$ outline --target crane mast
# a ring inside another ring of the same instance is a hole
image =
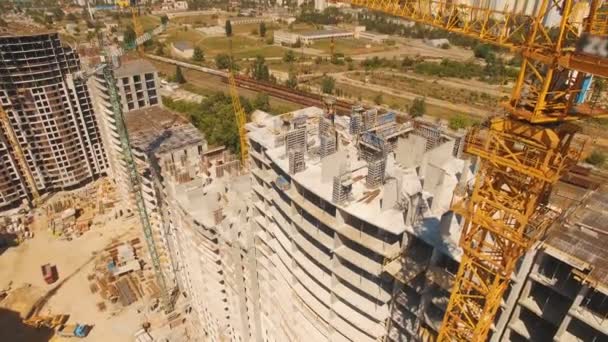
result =
[[[551,187],[567,169],[580,159],[582,147],[573,138],[579,128],[567,122],[591,117],[605,117],[608,113],[598,113],[585,106],[577,106],[575,99],[581,93],[584,79],[592,75],[608,77],[608,38],[608,5],[599,0],[589,1],[589,14],[584,22],[575,22],[575,0],[540,0],[536,11],[530,15],[461,4],[454,0],[345,0],[350,4],[411,20],[509,49],[524,56],[521,68],[510,99],[502,105],[508,114],[490,119],[485,128],[474,128],[467,137],[465,151],[480,158],[480,167],[472,191],[452,208],[465,219],[460,241],[463,254],[438,337],[439,341],[485,341],[518,260],[539,240],[557,215],[545,205]],[[556,30],[546,27],[545,21],[549,13],[560,13],[561,19]]]
[[[233,107],[235,114],[235,120],[239,136],[240,151],[241,157],[241,164],[244,169],[248,162],[248,152],[247,133],[245,127],[247,122],[247,118],[243,108],[241,104],[237,88],[236,80],[231,69],[228,74],[230,93],[231,98]]]
[[[173,305],[165,277],[163,272],[159,253],[154,240],[152,225],[144,199],[141,179],[131,146],[121,102],[113,69],[126,50],[136,49],[155,34],[165,30],[167,24],[162,24],[151,32],[144,32],[136,17],[136,11],[132,10],[134,29],[138,31],[136,40],[131,44],[127,44],[125,48],[113,52],[109,46],[105,45],[101,33],[98,37],[99,45],[102,49],[105,62],[92,68],[95,72],[100,71],[106,84],[114,119],[122,150],[123,159],[126,165],[131,190],[135,200],[136,207],[150,256],[153,268],[160,292],[162,307],[167,311],[172,311]],[[92,73],[78,73],[74,77],[83,78],[90,77]],[[122,1],[118,3],[122,8],[127,6],[127,1]],[[131,4],[137,4],[133,0]]]
[[[36,182],[27,164],[24,153],[18,140],[16,134],[11,125],[9,119],[8,115],[0,105],[0,123],[4,126],[4,130],[8,139],[9,143],[13,148],[15,158],[24,175],[29,187],[32,197],[32,201],[35,206],[39,202],[40,196]],[[9,148],[7,145],[7,151]],[[27,196],[27,189],[26,194]]]

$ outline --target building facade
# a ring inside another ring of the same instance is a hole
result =
[[[462,154],[462,134],[449,134],[423,123],[404,127],[391,122],[390,117],[355,108],[349,118],[326,116],[323,112],[306,111],[275,117],[254,115],[248,127],[250,148],[253,197],[251,201],[260,309],[260,323],[265,339],[277,341],[434,341],[440,330],[462,254],[457,244],[463,221],[449,210],[471,186],[475,167],[470,161],[458,159]],[[546,240],[539,244],[522,259],[503,300],[490,334],[489,341],[602,341],[607,339],[608,315],[608,253],[604,250],[608,202],[606,187],[594,190],[582,189],[565,191],[561,182],[552,196],[551,207],[568,215],[550,229]],[[575,203],[561,204],[560,198],[574,199]]]
[[[27,166],[35,181],[38,192],[43,194],[55,191],[76,188],[101,176],[107,167],[107,162],[88,87],[85,83],[74,79],[72,75],[80,70],[80,63],[78,55],[72,48],[62,45],[57,33],[20,36],[0,36],[0,102],[3,109],[8,115],[11,126],[16,135],[25,156]],[[13,148],[7,142],[6,132],[2,131],[0,142],[0,208],[19,205],[32,191],[24,180],[23,172],[16,163]]]
[[[99,74],[89,80],[95,106],[98,114],[97,118],[108,157],[108,165],[107,174],[118,184],[117,188],[123,199],[131,199],[129,180],[127,170],[123,160],[123,151],[118,133],[106,83],[103,76]],[[145,60],[132,60],[124,63],[115,71],[116,84],[121,101],[122,110],[125,115],[134,110],[163,106],[160,99],[160,84],[157,71],[151,63]]]

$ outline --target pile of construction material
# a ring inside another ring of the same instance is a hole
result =
[[[104,311],[109,307],[113,311],[117,311],[138,301],[145,298],[158,299],[159,295],[159,289],[154,278],[154,273],[142,267],[145,263],[140,257],[143,248],[139,238],[135,238],[127,242],[116,243],[107,248],[97,257],[93,273],[88,276],[90,283],[90,289],[92,293],[98,293],[103,301],[97,304],[99,310]]]
[[[94,184],[73,192],[56,194],[46,205],[46,209],[49,229],[53,235],[68,240],[79,237],[89,230],[93,224],[96,218],[103,217],[103,213],[107,213],[115,206],[116,198],[114,188],[107,180],[102,180]]]
[[[13,246],[17,245],[25,240],[33,237],[33,234],[30,228],[33,221],[33,217],[31,213],[24,213],[20,212],[20,213],[8,216],[4,216],[0,217],[0,248]]]
[[[76,237],[79,237],[89,230],[91,226],[91,219],[82,215],[82,210],[72,207],[67,207],[61,202],[56,202],[49,206],[51,214],[48,216],[49,222],[49,229],[53,235],[69,241]]]

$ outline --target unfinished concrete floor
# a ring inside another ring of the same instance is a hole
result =
[[[95,326],[85,341],[133,341],[133,335],[147,318],[136,312],[143,304],[136,303],[126,308],[121,312],[113,316],[108,312],[99,312],[95,304],[100,301],[99,295],[90,293],[87,275],[92,272],[93,265],[92,258],[95,252],[100,250],[118,240],[139,236],[138,223],[135,216],[128,219],[109,217],[102,226],[94,226],[82,236],[71,241],[61,240],[53,236],[46,228],[44,216],[36,216],[37,225],[34,229],[34,237],[16,247],[10,248],[0,255],[0,289],[18,289],[25,286],[25,290],[15,291],[16,296],[11,298],[12,292],[5,300],[0,302],[0,310],[6,314],[0,315],[0,320],[9,320],[15,322],[15,311],[27,311],[38,300],[63,281],[65,281],[42,307],[39,314],[70,314],[69,323],[79,322]],[[0,341],[48,341],[47,333],[32,334],[28,327],[22,326],[26,334],[18,336],[8,334],[18,333],[18,329],[0,329]],[[45,262],[57,265],[59,280],[50,286],[44,282],[40,268]],[[56,336],[52,341],[59,340]]]

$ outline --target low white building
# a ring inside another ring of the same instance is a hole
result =
[[[279,30],[273,32],[274,43],[280,45],[291,45],[296,44],[300,36],[300,35],[295,33]]]
[[[355,38],[360,39],[364,39],[369,40],[375,43],[383,43],[389,39],[389,35],[370,32],[365,31],[355,32]]]
[[[237,25],[254,24],[258,24],[263,22],[267,23],[271,23],[276,21],[277,17],[264,16],[260,17],[221,17],[216,20],[219,26],[225,25],[225,21],[230,21],[233,26]]]
[[[191,59],[193,55],[194,51],[193,45],[188,42],[184,41],[180,41],[172,43],[171,48],[172,46],[172,54],[176,57],[178,57],[186,59]]]
[[[338,29],[328,29],[324,30],[312,31],[300,33],[294,33],[280,30],[274,31],[274,42],[277,44],[289,44],[287,45],[295,44],[299,39],[302,44],[309,45],[313,43],[318,40],[337,39],[353,38],[355,35],[355,31],[350,31]]]
[[[438,39],[426,39],[425,42],[428,45],[437,48],[441,48],[446,45],[448,45],[449,47],[450,43],[449,40],[445,38],[442,38]]]
[[[160,8],[164,11],[184,11],[188,10],[188,5],[187,1],[186,1],[165,0]]]

